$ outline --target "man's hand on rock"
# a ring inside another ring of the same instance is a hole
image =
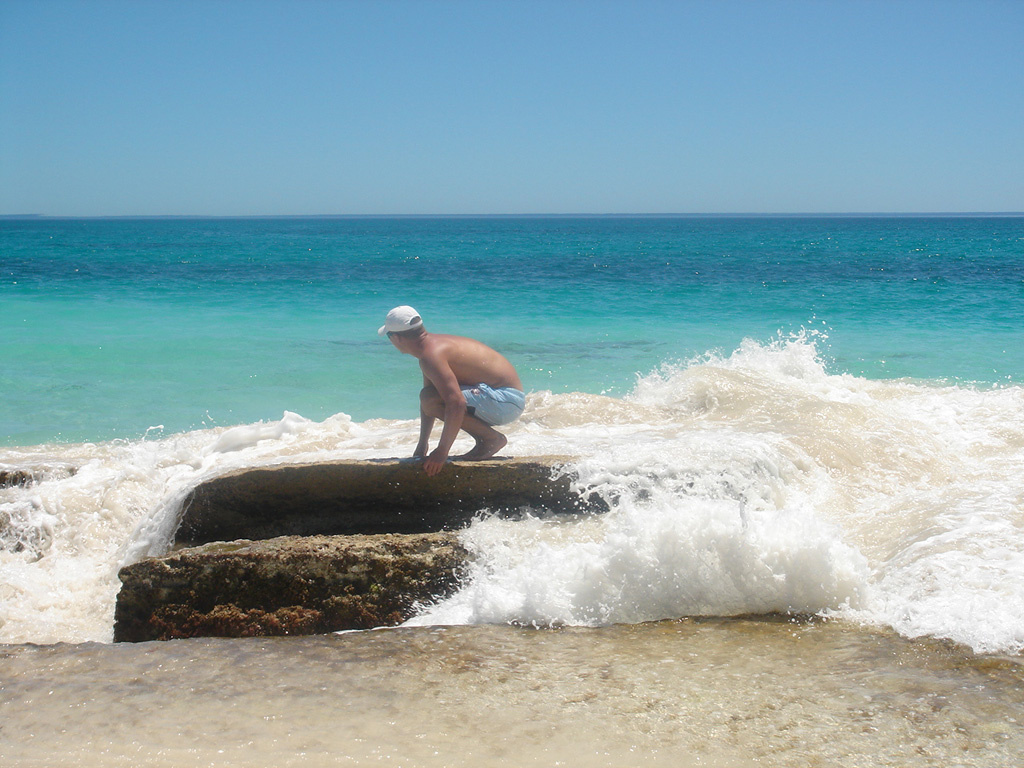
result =
[[[423,468],[427,475],[432,477],[438,474],[443,467],[447,459],[447,452],[444,452],[439,449],[435,449],[429,456],[424,459]]]

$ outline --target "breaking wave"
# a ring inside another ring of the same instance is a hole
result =
[[[412,623],[611,624],[687,616],[768,613],[823,614],[893,627],[904,635],[948,638],[982,652],[1019,653],[1024,649],[1024,511],[1019,479],[1024,462],[1024,390],[1020,387],[984,388],[907,380],[879,381],[828,372],[810,334],[763,343],[748,341],[729,355],[710,354],[641,376],[628,397],[532,392],[523,418],[509,430],[509,452],[520,456],[570,453],[578,458],[567,468],[582,490],[602,494],[611,511],[595,517],[551,517],[541,510],[518,521],[482,515],[462,535],[475,558],[463,587],[453,597],[425,609]],[[320,423],[287,412],[279,422],[190,432],[154,440],[11,449],[0,452],[0,467],[31,469],[34,481],[0,489],[0,642],[110,640],[119,566],[170,546],[181,502],[199,481],[233,469],[280,463],[409,455],[416,441],[416,421],[374,420],[358,423],[341,413]]]

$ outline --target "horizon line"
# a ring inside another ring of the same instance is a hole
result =
[[[643,213],[629,212],[607,213],[369,213],[333,214],[82,214],[44,214],[40,213],[0,214],[0,220],[13,220],[164,219],[433,219],[538,218],[840,218],[985,217],[1023,217],[1024,211],[989,211],[855,212],[765,212]]]

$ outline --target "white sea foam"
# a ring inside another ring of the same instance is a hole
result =
[[[683,616],[773,612],[822,613],[893,627],[905,635],[949,638],[983,652],[1021,652],[1024,647],[1024,503],[1019,479],[1024,463],[1024,388],[983,389],[906,381],[874,381],[826,372],[810,336],[767,343],[745,342],[737,351],[664,367],[639,379],[633,393],[622,399],[583,394],[530,393],[525,416],[509,430],[509,452],[518,455],[575,454],[572,472],[581,488],[603,494],[612,511],[594,518],[505,520],[484,516],[463,533],[475,558],[469,578],[455,596],[424,611],[416,623],[510,622],[596,625]],[[287,412],[279,422],[187,433],[156,440],[0,451],[0,466],[37,469],[39,483],[0,491],[0,642],[110,639],[119,565],[168,548],[183,500],[197,482],[236,468],[291,462],[408,455],[416,440],[416,421],[353,422],[343,413],[318,423]]]
[[[535,397],[525,424],[538,449],[549,431],[578,447],[580,482],[616,500],[611,514],[593,521],[479,521],[464,536],[476,559],[469,583],[456,596],[427,610],[416,623],[502,621],[589,624],[636,621],[684,615],[777,611],[823,613],[891,626],[906,635],[949,638],[983,652],[1020,652],[1024,645],[1024,501],[1018,479],[1024,466],[1024,389],[984,389],[903,381],[879,382],[825,372],[812,340],[804,337],[764,345],[748,342],[728,357],[712,355],[642,377],[630,397],[616,402],[576,395]]]

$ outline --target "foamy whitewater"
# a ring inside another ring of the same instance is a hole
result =
[[[552,517],[540,509],[518,521],[489,517],[486,510],[462,535],[476,558],[463,587],[448,600],[426,608],[411,624],[507,623],[598,626],[680,617],[777,613],[830,615],[845,621],[892,627],[906,637],[947,638],[981,653],[1021,654],[1024,644],[1024,504],[1019,470],[1024,464],[1024,389],[1016,385],[983,389],[907,380],[883,381],[827,373],[811,333],[762,344],[748,340],[728,356],[712,354],[642,376],[627,397],[532,392],[523,419],[509,429],[508,455],[576,455],[565,469],[584,491],[596,491],[610,502],[611,511],[600,516]],[[237,468],[324,460],[404,456],[412,452],[419,422],[407,420],[354,421],[341,413],[318,423],[288,412],[279,421],[228,428],[206,429],[155,439],[0,450],[0,468],[32,469],[39,482],[0,490],[0,643],[110,642],[120,566],[169,549],[184,498],[198,482]]]

